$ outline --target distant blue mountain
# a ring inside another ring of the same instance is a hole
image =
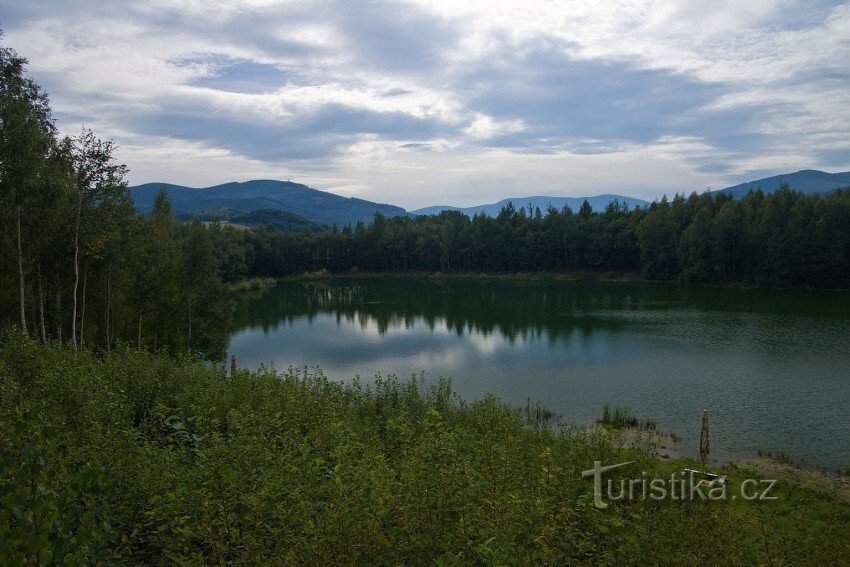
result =
[[[409,213],[413,215],[429,215],[438,214],[443,211],[452,210],[459,211],[471,217],[477,214],[483,214],[493,217],[497,216],[503,207],[511,203],[517,208],[539,207],[544,214],[550,205],[558,209],[568,206],[574,211],[578,211],[586,199],[594,211],[603,211],[609,203],[616,201],[626,204],[629,209],[646,206],[648,202],[644,200],[618,195],[605,194],[591,197],[564,197],[538,196],[504,199],[495,203],[462,208],[449,206],[433,206],[415,210]]]
[[[293,230],[316,226],[354,224],[359,221],[370,222],[378,212],[388,217],[411,215],[432,215],[448,210],[459,211],[471,217],[479,213],[496,217],[502,208],[511,202],[515,208],[540,208],[544,213],[550,205],[558,209],[567,206],[577,212],[586,199],[594,211],[603,211],[611,202],[618,201],[631,209],[648,205],[648,201],[620,195],[607,194],[589,197],[566,197],[538,196],[503,199],[495,203],[469,207],[431,206],[408,212],[397,206],[342,196],[314,189],[300,183],[272,180],[255,180],[242,183],[234,182],[203,188],[194,188],[166,183],[150,183],[129,188],[138,209],[145,214],[151,211],[156,193],[163,187],[167,189],[176,213],[183,216],[196,215],[206,218],[236,219],[247,213],[257,213],[244,218],[245,225],[261,218],[269,224],[289,227]],[[850,187],[850,172],[830,173],[814,170],[803,170],[798,172],[765,178],[718,190],[739,198],[758,188],[770,194],[786,182],[792,189],[808,194],[830,192],[839,188]],[[274,211],[286,211],[292,215],[273,219]]]
[[[505,205],[512,203],[518,209],[522,207],[539,207],[544,213],[550,204],[560,209],[567,205],[576,212],[586,199],[595,211],[602,211],[610,203],[616,200],[626,204],[631,209],[648,205],[648,201],[619,195],[606,194],[592,197],[562,197],[540,196],[504,199],[496,203],[468,207],[432,206],[411,211],[410,215],[432,215],[448,210],[460,211],[470,217],[482,213],[489,216],[496,216]],[[738,199],[752,191],[760,188],[766,193],[771,193],[786,183],[794,190],[807,194],[823,194],[842,188],[850,188],[850,172],[831,173],[815,170],[802,170],[797,172],[770,177],[744,183],[715,191],[729,193]]]
[[[793,189],[805,194],[828,193],[836,189],[850,187],[850,172],[836,173],[829,173],[817,170],[802,170],[797,172],[770,177],[744,183],[716,191],[732,194],[736,199],[742,197],[759,188],[766,193],[771,193],[786,183]]]
[[[254,211],[287,211],[310,221],[341,226],[361,221],[370,222],[378,212],[390,217],[406,215],[406,210],[396,206],[376,203],[356,198],[349,198],[310,188],[305,185],[287,181],[265,180],[255,180],[241,183],[234,182],[203,188],[193,188],[165,183],[149,183],[129,188],[136,206],[143,214],[151,211],[156,194],[162,187],[166,188],[176,213],[207,215],[214,211],[221,216],[230,216],[237,213],[246,213]]]

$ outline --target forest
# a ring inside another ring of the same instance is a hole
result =
[[[46,94],[25,72],[26,61],[9,48],[0,49],[0,196],[3,220],[0,320],[6,326],[14,325],[45,342],[52,339],[78,350],[86,346],[109,349],[119,342],[171,352],[188,349],[208,355],[220,355],[225,343],[230,307],[218,273],[212,230],[200,222],[177,223],[165,192],[159,195],[151,216],[137,215],[127,189],[127,167],[115,161],[115,145],[86,130],[73,137],[59,137]]]
[[[229,281],[252,276],[274,277],[324,269],[335,273],[424,271],[429,272],[592,272],[631,274],[650,280],[674,280],[689,284],[738,284],[763,287],[836,289],[846,288],[850,270],[850,191],[841,190],[825,195],[805,195],[786,187],[768,195],[756,190],[738,201],[725,194],[706,193],[665,197],[646,208],[631,210],[614,202],[603,211],[593,211],[587,203],[576,212],[569,209],[541,211],[505,207],[496,218],[480,215],[470,218],[452,210],[433,216],[387,218],[378,214],[373,222],[320,233],[281,233],[267,228],[239,231],[225,227],[216,232],[223,278]]]

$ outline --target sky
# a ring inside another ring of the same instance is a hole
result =
[[[131,184],[159,181],[198,187],[252,179],[288,179],[331,192],[413,208],[431,205],[466,206],[531,195],[584,196],[609,193],[652,199],[668,194],[716,189],[752,179],[809,168],[835,172],[850,169],[850,2],[763,0],[667,1],[651,0],[425,0],[383,1],[162,0],[101,2],[82,0],[0,0],[2,42],[30,60],[29,72],[48,93],[61,133],[75,135],[85,126],[118,143],[118,158],[129,166]]]

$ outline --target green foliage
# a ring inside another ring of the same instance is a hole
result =
[[[310,220],[294,213],[288,211],[272,209],[261,209],[247,212],[242,212],[226,210],[197,215],[188,213],[179,214],[178,219],[185,221],[191,221],[196,218],[206,221],[218,220],[239,226],[269,227],[282,232],[295,232],[308,231],[321,232],[331,230],[331,225]]]
[[[641,420],[629,412],[628,409],[617,407],[612,411],[608,404],[603,405],[602,417],[597,421],[600,425],[614,429],[635,429],[645,431],[652,431],[656,430],[657,424],[655,420],[648,418]]]
[[[385,218],[379,214],[372,223],[321,233],[283,233],[269,229],[237,230],[225,227],[220,234],[222,248],[243,249],[244,267],[236,279],[251,276],[272,277],[324,270],[337,273],[410,271],[514,273],[527,272],[640,273],[644,278],[702,284],[736,283],[769,287],[817,288],[846,288],[850,272],[850,191],[838,191],[824,196],[799,194],[785,187],[768,196],[758,191],[736,201],[727,194],[677,195],[670,201],[664,198],[645,208],[630,210],[615,203],[598,213],[584,205],[577,215],[570,210],[550,208],[545,215],[507,205],[496,218],[479,215],[471,219],[454,210],[431,216]],[[229,282],[236,276],[222,273]]]
[[[220,367],[121,347],[99,358],[53,346],[41,347],[17,333],[0,337],[0,495],[0,563],[219,564],[668,564],[839,563],[847,559],[850,507],[799,487],[783,486],[779,501],[769,503],[621,502],[599,511],[592,504],[592,483],[580,475],[595,459],[608,463],[635,461],[610,478],[637,478],[642,472],[663,477],[683,465],[662,462],[643,450],[623,447],[611,431],[558,432],[491,397],[469,403],[457,399],[448,384],[378,378],[372,385],[331,383],[318,371],[240,371],[229,377]]]
[[[150,219],[135,214],[125,179],[127,168],[114,159],[115,145],[84,129],[78,137],[57,139],[46,95],[25,73],[26,61],[9,49],[0,46],[0,206],[4,220],[0,246],[0,326],[15,325],[44,341],[70,342],[74,348],[85,345],[108,350],[121,341],[173,352],[186,349],[222,357],[231,307],[222,287],[221,277],[240,277],[245,271],[245,246],[228,246],[219,226],[181,225],[175,221],[166,191],[157,196]]]

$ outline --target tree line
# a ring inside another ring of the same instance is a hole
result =
[[[161,193],[150,218],[137,215],[126,184],[127,167],[116,161],[114,144],[85,129],[77,136],[59,138],[46,93],[25,73],[27,61],[5,46],[0,49],[0,201],[3,218],[0,318],[6,325],[15,325],[44,342],[56,340],[79,350],[83,345],[109,349],[120,340],[134,345],[174,351],[187,348],[208,353],[223,350],[229,308],[221,282],[210,230],[200,222],[182,224],[175,221],[166,193]]]
[[[593,211],[586,201],[577,213],[568,208],[547,210],[504,207],[497,217],[478,215],[471,218],[453,210],[430,216],[386,218],[378,213],[373,222],[322,233],[283,233],[267,228],[239,230],[219,225],[214,232],[224,280],[235,280],[252,276],[274,277],[324,269],[336,273],[420,271],[439,272],[599,272],[634,274],[653,280],[676,280],[693,284],[743,284],[764,287],[846,289],[850,276],[850,190],[839,190],[826,195],[806,195],[784,187],[769,195],[758,190],[739,200],[722,193],[676,195],[630,211],[623,203],[613,202],[602,211]]]

